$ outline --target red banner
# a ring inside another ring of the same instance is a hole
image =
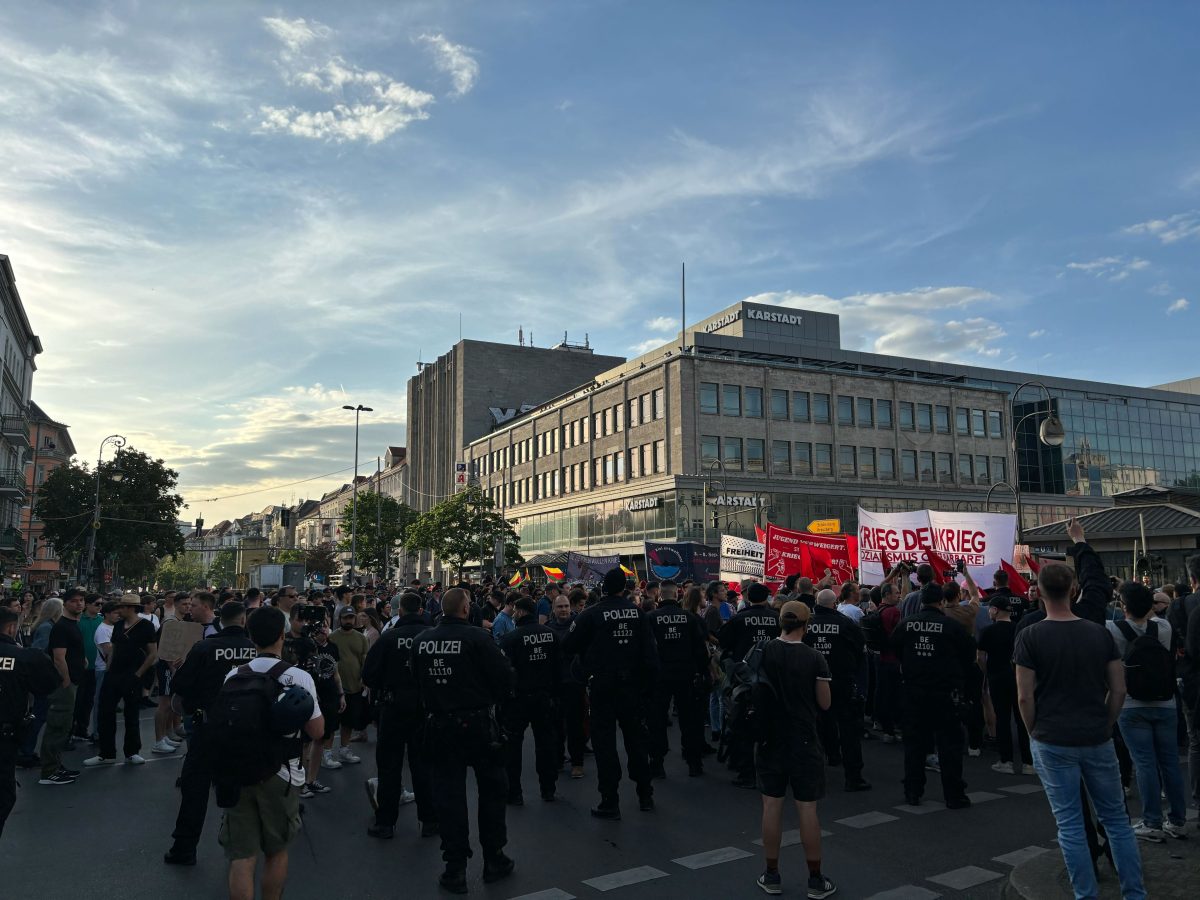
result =
[[[852,580],[855,561],[846,535],[818,535],[782,528],[773,524],[768,524],[765,543],[766,547],[765,576],[768,581],[782,581],[790,574],[797,574],[817,580],[823,578],[826,567],[831,569],[838,581]]]

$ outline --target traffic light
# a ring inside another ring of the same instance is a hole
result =
[[[719,529],[720,525],[719,520],[719,515],[718,511],[714,509],[712,513],[712,522],[714,529]]]
[[[200,532],[203,529],[204,521],[202,517],[198,517],[195,521],[195,528],[196,532]]]

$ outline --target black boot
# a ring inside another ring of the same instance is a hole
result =
[[[499,852],[493,857],[484,861],[483,879],[484,883],[491,883],[507,877],[513,872],[515,865],[514,861],[503,853]]]
[[[369,836],[381,839],[392,839],[394,836],[394,826],[373,824],[368,827],[367,832]]]
[[[597,818],[609,820],[620,820],[621,816],[617,799],[615,798],[603,798],[598,806],[591,808],[591,815]]]
[[[429,837],[438,835],[440,831],[438,823],[431,821],[421,822],[421,837]]]
[[[466,894],[468,890],[465,874],[465,868],[461,868],[456,865],[449,864],[439,878],[439,886],[450,893],[459,894]]]
[[[164,863],[171,865],[192,866],[196,865],[196,858],[195,851],[173,846],[164,856]]]
[[[653,796],[653,790],[648,784],[644,787],[639,789],[638,793],[639,801],[639,809],[644,812],[653,811],[655,807]]]

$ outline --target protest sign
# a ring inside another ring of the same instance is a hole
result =
[[[172,619],[165,622],[161,629],[158,650],[158,658],[170,663],[184,658],[194,644],[203,639],[204,625],[198,622],[188,622]]]
[[[931,550],[952,563],[963,560],[977,583],[987,586],[1002,560],[1013,558],[1017,518],[1010,514],[967,512],[919,511],[899,513],[876,513],[858,508],[858,540],[861,578],[866,584],[879,583],[883,579],[882,559],[885,554],[891,564],[904,560],[920,564],[927,561],[926,551]]]
[[[720,580],[728,582],[739,582],[745,578],[755,578],[761,580],[764,576],[765,544],[729,535],[722,535],[720,546]]]

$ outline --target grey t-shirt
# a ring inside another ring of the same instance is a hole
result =
[[[1127,694],[1122,709],[1143,707],[1158,708],[1175,708],[1176,704],[1174,698],[1162,701],[1149,701],[1137,700]],[[1171,650],[1172,629],[1168,620],[1155,618],[1156,634],[1159,641],[1167,650]],[[1124,659],[1128,646],[1128,642],[1116,622],[1110,621],[1105,624],[1107,629],[1113,637],[1120,657]],[[1146,623],[1140,625],[1127,618],[1123,621],[1139,636],[1145,634],[1147,630]]]

